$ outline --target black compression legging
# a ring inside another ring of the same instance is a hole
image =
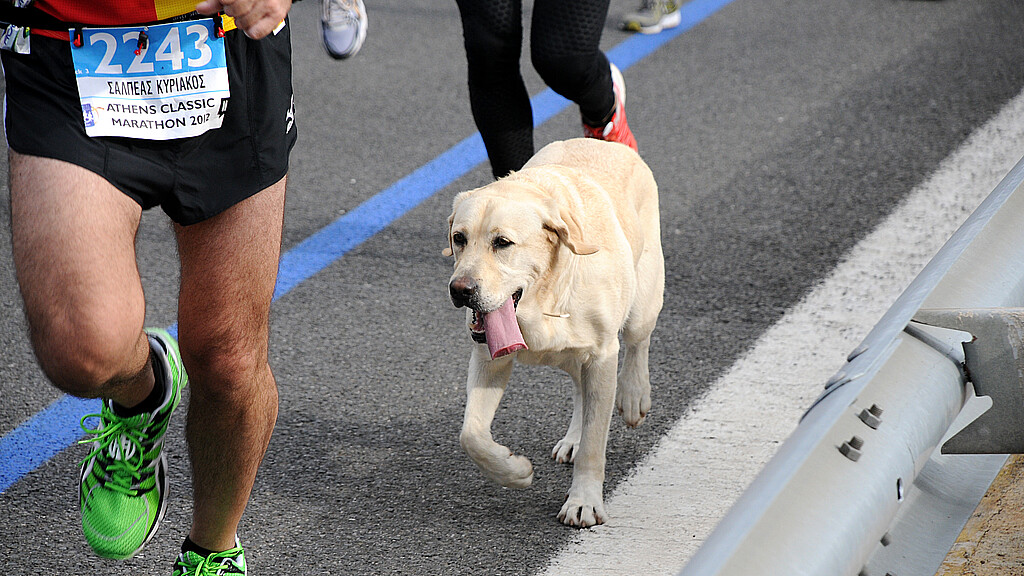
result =
[[[522,0],[456,0],[461,14],[468,67],[468,82],[473,116],[484,141],[495,178],[521,168],[534,153],[531,105],[519,66],[523,38]],[[596,124],[607,117],[615,106],[608,60],[598,47],[610,0],[535,0],[531,29],[531,61],[540,76],[552,90],[579,105],[582,116]]]

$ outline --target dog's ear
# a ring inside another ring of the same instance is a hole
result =
[[[448,218],[448,233],[447,237],[449,246],[442,251],[442,255],[445,257],[449,257],[453,255],[452,236],[451,232],[454,219],[454,209],[452,213]]]
[[[596,245],[585,243],[584,234],[581,226],[571,210],[552,201],[549,205],[549,218],[545,225],[553,231],[564,244],[576,255],[590,255],[599,251],[600,247]]]
[[[454,253],[452,243],[452,228],[456,212],[459,204],[477,190],[467,190],[456,195],[452,203],[452,211],[448,218],[448,242],[449,246],[442,251],[442,255],[446,257],[452,256]]]

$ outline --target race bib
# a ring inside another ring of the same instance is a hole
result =
[[[115,136],[159,140],[196,136],[221,126],[230,96],[225,54],[224,39],[215,36],[213,19],[141,27],[81,28],[81,46],[72,45],[72,53],[86,131],[90,137]],[[75,39],[76,30],[70,30],[70,36]]]

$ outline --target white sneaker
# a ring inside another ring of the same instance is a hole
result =
[[[359,50],[366,36],[368,24],[365,7],[362,0],[321,0],[322,6],[322,34],[324,46],[329,54],[336,59],[344,59],[355,55]]]
[[[646,34],[655,34],[665,29],[677,27],[681,22],[680,4],[678,0],[642,0],[640,8],[634,12],[626,14],[621,21],[621,28],[628,31],[640,32]]]

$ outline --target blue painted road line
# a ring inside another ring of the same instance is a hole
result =
[[[282,257],[274,299],[281,297],[299,284],[337,260],[346,253],[385,228],[400,217],[486,160],[486,152],[479,133],[475,133],[428,163],[344,215],[291,249]]]
[[[488,159],[480,134],[476,132],[436,158],[334,221],[290,250],[282,256],[274,296],[275,301],[411,210]],[[0,439],[0,493],[83,436],[79,424],[82,415],[100,412],[99,400],[84,400],[65,395]],[[606,53],[610,60],[622,70],[626,70],[676,37],[700,23],[733,0],[694,0],[681,8],[682,20],[680,26],[654,35],[635,34]],[[565,109],[571,103],[547,88],[531,99],[535,125],[542,124]],[[176,325],[168,329],[176,335]]]

